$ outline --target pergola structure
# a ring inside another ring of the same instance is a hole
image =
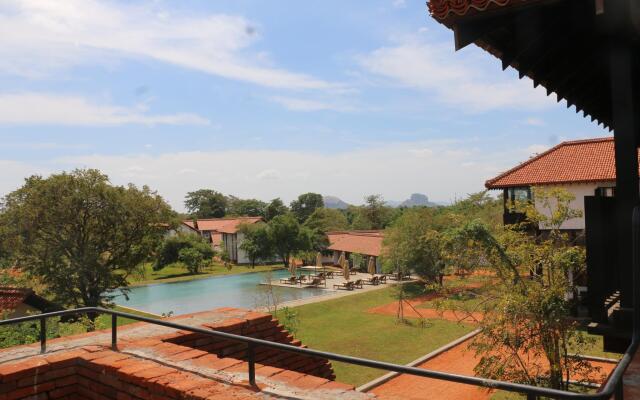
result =
[[[428,0],[430,16],[454,31],[456,50],[473,43],[500,59],[503,70],[512,67],[518,71],[520,78],[530,77],[534,86],[544,86],[548,94],[555,93],[559,101],[565,100],[568,108],[574,106],[576,110],[614,132],[616,159],[616,190],[614,199],[591,198],[586,201],[588,271],[589,275],[589,303],[594,329],[605,335],[605,347],[612,350],[625,348],[630,336],[633,289],[632,278],[632,216],[633,208],[640,202],[637,149],[640,141],[640,0]],[[616,302],[616,313],[607,307]]]

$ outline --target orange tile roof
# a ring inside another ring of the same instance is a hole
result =
[[[0,287],[0,311],[6,311],[15,310],[20,304],[24,302],[29,295],[33,294],[33,291],[31,289],[11,287]]]
[[[529,6],[535,1],[545,1],[543,0],[428,0],[428,7],[430,14],[434,17],[441,20],[449,17],[471,15],[476,13],[499,8],[510,7],[524,5]]]
[[[341,251],[373,256],[380,256],[381,252],[384,235],[382,231],[338,231],[334,232],[328,232],[327,234],[330,244],[328,248],[330,250]]]
[[[263,220],[262,217],[236,217],[232,218],[199,219],[197,219],[198,231],[209,231],[232,234],[237,232],[240,225],[244,223],[252,224]],[[193,228],[193,220],[185,220],[183,223],[192,228]]]
[[[615,165],[615,153],[613,137],[605,137],[593,139],[570,141],[563,142],[550,149],[487,181],[484,186],[489,189],[498,189],[510,187],[541,185],[564,183],[595,182],[614,182],[616,178]]]

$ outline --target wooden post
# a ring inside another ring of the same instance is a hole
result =
[[[634,74],[636,70],[635,58],[631,44],[618,40],[611,40],[610,57],[611,99],[616,160],[616,216],[618,247],[617,269],[619,274],[619,283],[621,291],[621,307],[626,308],[632,307],[632,215],[634,206],[639,203],[639,195],[637,139],[638,127],[637,119],[638,111]]]

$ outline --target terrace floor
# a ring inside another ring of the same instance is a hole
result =
[[[265,349],[256,350],[256,378],[259,389],[251,387],[248,383],[248,365],[245,361],[245,345],[179,330],[142,323],[135,323],[119,329],[118,351],[110,349],[111,332],[103,331],[51,340],[44,355],[39,353],[39,344],[14,347],[0,351],[0,399],[40,398],[107,399],[128,399],[147,398],[170,399],[188,397],[194,399],[239,399],[262,398],[313,399],[364,399],[372,396],[357,392],[351,386],[335,382],[331,365],[327,360]],[[299,346],[303,345],[291,336],[268,314],[228,308],[171,318],[173,322],[185,325],[204,327]]]

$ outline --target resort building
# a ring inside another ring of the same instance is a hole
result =
[[[381,273],[381,265],[379,257],[382,250],[382,244],[384,237],[383,231],[373,230],[367,231],[336,231],[328,232],[327,235],[330,245],[326,248],[330,253],[329,260],[324,260],[337,265],[340,256],[344,252],[347,258],[352,254],[359,254],[364,256],[364,265],[366,266],[370,257],[375,257],[377,273]]]
[[[615,193],[616,179],[614,137],[606,137],[593,139],[569,141],[563,142],[548,150],[489,180],[484,185],[489,189],[503,190],[504,204],[504,224],[511,224],[523,221],[524,217],[522,213],[513,210],[511,206],[517,201],[533,201],[540,213],[548,213],[540,204],[535,203],[531,188],[535,186],[546,187],[559,187],[572,194],[576,198],[570,203],[570,208],[582,211],[582,216],[568,220],[560,228],[578,235],[583,233],[585,228],[585,198],[590,196],[607,197],[613,197]],[[537,228],[544,231],[544,225]]]
[[[27,288],[7,287],[0,287],[0,316],[4,315],[8,318],[14,318],[36,313],[57,311],[61,308],[47,300],[35,294],[33,290]]]
[[[263,222],[262,217],[235,217],[233,218],[199,219],[194,222],[193,220],[187,220],[183,221],[183,225],[199,233],[210,242],[215,251],[221,251],[225,249],[230,258],[231,262],[238,264],[248,264],[250,261],[246,254],[240,247],[243,240],[243,234],[239,232],[241,224],[253,224]]]

